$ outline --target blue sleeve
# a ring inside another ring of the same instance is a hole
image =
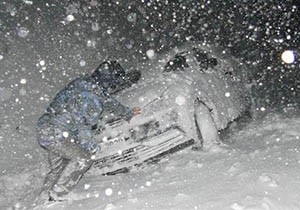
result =
[[[116,117],[120,117],[128,121],[133,117],[133,113],[131,109],[129,107],[125,106],[115,99],[111,97],[108,97],[103,103],[103,108],[107,111],[112,113]]]

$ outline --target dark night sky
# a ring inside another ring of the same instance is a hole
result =
[[[282,51],[286,49],[291,49],[298,53],[300,40],[299,27],[300,23],[299,8],[295,1],[289,0],[284,2],[275,0],[263,1],[232,0],[226,1],[219,0],[207,1],[152,1],[148,0],[136,1],[79,1],[26,1],[2,1],[0,5],[1,41],[0,49],[1,54],[8,53],[16,42],[27,45],[32,51],[34,58],[44,57],[52,64],[52,72],[44,72],[49,80],[55,80],[55,71],[65,70],[66,76],[74,70],[67,70],[75,67],[67,64],[88,55],[85,59],[90,65],[86,66],[92,68],[104,57],[110,56],[123,60],[128,60],[129,66],[143,59],[146,50],[152,48],[159,52],[184,41],[187,37],[192,39],[215,44],[224,47],[226,51],[241,59],[248,64],[257,83],[263,83],[256,87],[256,94],[262,104],[271,105],[277,104],[297,103],[300,97],[299,92],[300,79],[298,61],[292,65],[282,64],[280,58]],[[25,27],[30,33],[21,40],[16,31],[21,27]],[[6,67],[2,60],[1,72],[9,70],[8,74],[12,74],[14,70]],[[70,22],[66,21],[67,14],[73,15],[76,19]],[[62,58],[66,65],[60,66],[59,62]],[[90,40],[90,47],[86,44]],[[76,75],[82,72],[75,71]],[[78,54],[74,55],[75,50]],[[18,55],[22,59],[22,55]]]

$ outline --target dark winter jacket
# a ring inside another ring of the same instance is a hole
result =
[[[103,77],[105,81],[101,81],[101,78],[96,78],[92,76],[84,76],[73,81],[57,94],[47,109],[47,112],[38,120],[37,127],[39,137],[38,140],[40,145],[46,148],[58,142],[62,142],[68,139],[74,140],[86,150],[93,153],[98,146],[93,141],[93,130],[101,119],[104,111],[109,113],[117,118],[122,118],[128,120],[133,116],[132,110],[123,105],[109,95],[106,84],[104,85],[107,79]]]

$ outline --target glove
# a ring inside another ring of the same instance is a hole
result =
[[[133,117],[138,115],[141,114],[141,108],[137,107],[134,107],[129,113],[127,117],[126,116],[126,121],[129,123]]]

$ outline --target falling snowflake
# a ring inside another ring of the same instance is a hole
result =
[[[84,187],[85,190],[89,189],[91,185],[89,184],[85,184]]]
[[[186,102],[186,100],[184,96],[177,96],[175,100],[175,103],[181,106],[185,104]]]
[[[75,20],[75,17],[71,14],[69,15],[68,16],[67,14],[66,21],[71,22]]]
[[[136,13],[131,13],[127,16],[127,20],[130,22],[135,23],[137,18],[137,17]]]
[[[45,65],[45,61],[43,60],[42,60],[38,63],[42,66],[44,66]]]
[[[80,60],[80,66],[82,67],[86,65],[86,62],[84,60]]]
[[[17,28],[17,33],[19,37],[23,38],[27,37],[28,33],[29,35],[29,30],[25,27],[21,27]]]
[[[21,84],[26,84],[27,82],[28,81],[24,78],[23,77],[20,81]]]
[[[113,32],[113,30],[112,29],[108,29],[107,32],[107,34],[112,34]]]
[[[105,193],[107,196],[111,196],[113,194],[113,190],[111,188],[107,188],[105,191]]]
[[[24,3],[30,5],[34,4],[33,3],[33,1],[27,0],[23,0]]]
[[[153,59],[155,56],[155,51],[152,49],[148,49],[150,50],[147,50],[146,54],[149,59]]]
[[[285,50],[281,55],[281,57],[282,61],[288,64],[294,63],[296,58],[296,55],[294,51],[290,50]]]
[[[69,133],[67,132],[63,132],[63,137],[68,138],[69,137]]]
[[[230,97],[230,92],[226,92],[225,95],[226,97]]]

